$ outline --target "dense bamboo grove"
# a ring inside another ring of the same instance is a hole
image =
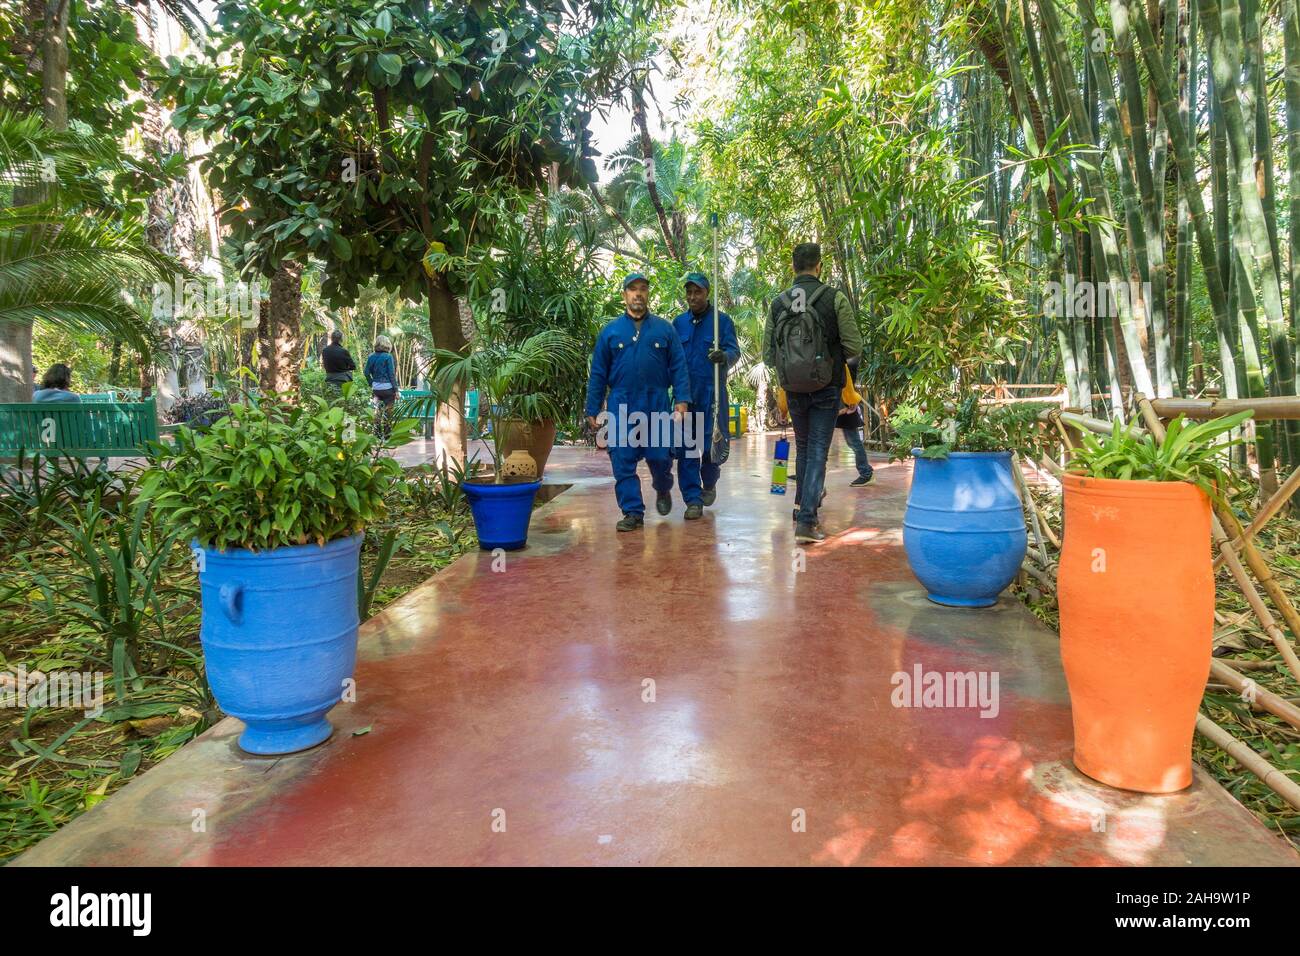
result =
[[[1104,0],[967,0],[933,3],[742,3],[734,9],[754,24],[739,54],[737,96],[699,125],[724,207],[738,211],[763,271],[779,284],[781,250],[799,233],[816,230],[833,252],[837,275],[866,315],[877,397],[895,397],[910,385],[939,384],[943,363],[927,372],[926,350],[961,355],[963,335],[982,338],[978,375],[987,379],[1067,383],[1072,404],[1104,416],[1130,412],[1129,395],[1254,397],[1296,394],[1296,230],[1300,228],[1300,184],[1289,173],[1300,157],[1300,31],[1296,0]],[[1272,486],[1275,468],[1293,466],[1300,455],[1300,428],[1294,424],[1261,426],[1255,438],[1262,480]]]

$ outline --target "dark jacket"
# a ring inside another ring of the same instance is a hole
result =
[[[364,370],[364,374],[368,382],[373,388],[377,382],[387,383],[389,388],[398,389],[395,361],[391,353],[385,352],[374,352],[368,358]]]
[[[351,372],[357,369],[349,350],[341,345],[331,344],[322,349],[321,356],[322,366],[326,374],[325,380],[331,382],[352,382]]]
[[[706,413],[713,402],[714,364],[708,358],[708,354],[713,348],[713,307],[712,303],[700,317],[687,310],[673,320],[673,325],[680,337],[686,358],[690,384],[690,410]],[[724,430],[727,426],[728,412],[727,371],[740,360],[740,350],[733,321],[726,312],[718,312],[720,347],[726,354],[726,362],[720,373],[721,396],[716,407],[716,414]]]
[[[845,362],[856,366],[862,350],[862,338],[853,316],[852,305],[842,291],[829,286],[812,306],[823,320],[826,337],[832,349],[833,374],[832,383],[838,390],[843,387],[845,380]],[[775,363],[775,344],[772,339],[774,324],[779,309],[780,297],[776,297],[770,306],[764,334],[764,362],[770,366]],[[825,283],[812,274],[799,274],[795,279],[792,288],[803,288],[810,301],[814,292]]]

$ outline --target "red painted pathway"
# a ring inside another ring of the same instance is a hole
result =
[[[900,529],[909,476],[904,465],[880,466],[876,484],[855,490],[848,451],[837,441],[823,522],[835,536],[801,556],[794,550],[790,506],[768,492],[771,435],[734,444],[716,505],[701,521],[684,523],[680,499],[668,519],[650,512],[643,532],[620,535],[607,457],[588,449],[557,449],[547,479],[574,485],[535,514],[529,546],[494,573],[490,554],[466,555],[362,628],[357,703],[334,708],[335,737],[314,751],[282,759],[252,759],[236,750],[239,723],[230,718],[16,861],[23,864],[1154,864],[1295,865],[1300,859],[1201,771],[1189,792],[1145,798],[1095,785],[1070,770],[1070,718],[1055,636],[1012,599],[982,612],[938,608],[926,602],[905,564]],[[981,718],[978,709],[899,708],[891,705],[891,675],[926,670],[998,673],[998,715]]]

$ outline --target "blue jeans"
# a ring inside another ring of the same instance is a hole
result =
[[[831,384],[815,392],[807,393],[788,393],[787,398],[790,417],[795,434],[798,477],[795,500],[799,508],[798,519],[799,524],[816,524],[817,508],[823,492],[828,453],[839,409],[841,387]]]
[[[865,478],[870,477],[874,470],[868,460],[862,437],[857,427],[847,427],[841,429],[846,444],[853,450],[856,467],[860,477]]]

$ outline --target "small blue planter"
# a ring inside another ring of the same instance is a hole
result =
[[[236,549],[223,552],[191,544],[201,559],[199,577],[202,600],[201,638],[209,683],[222,710],[245,721],[246,729],[239,739],[239,747],[252,754],[284,754],[306,749],[327,740],[333,729],[325,715],[341,698],[345,681],[354,673],[358,630],[357,584],[361,534],[325,544],[284,547],[258,552]]]
[[[525,546],[535,497],[542,484],[539,480],[500,483],[464,482],[461,487],[469,501],[481,550],[503,549],[508,551],[521,549]]]
[[[904,522],[904,545],[912,571],[927,591],[929,599],[939,604],[963,607],[986,607],[994,604],[1000,594],[1014,579],[1026,553],[1027,543],[1022,507],[1010,469],[1011,452],[953,452],[945,459],[920,458],[920,449],[913,449],[914,471]]]

